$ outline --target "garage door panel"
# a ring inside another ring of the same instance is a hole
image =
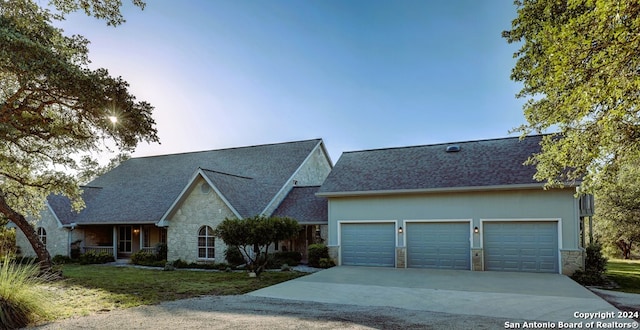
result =
[[[342,265],[371,266],[380,266],[393,267],[395,264],[395,223],[362,223],[358,224],[341,224],[341,243]]]
[[[407,249],[407,266],[415,268],[433,268],[456,269],[470,269],[470,245],[469,236],[470,234],[469,223],[463,222],[427,222],[421,223],[407,223],[406,237]]]
[[[536,272],[546,272],[557,273],[559,268],[558,255],[558,238],[556,222],[485,222],[483,238],[485,260],[485,270],[492,270]]]

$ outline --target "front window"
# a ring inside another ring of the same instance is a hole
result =
[[[46,235],[46,231],[44,228],[40,227],[38,227],[37,230],[37,234],[42,243],[46,246],[47,240]]]
[[[215,238],[213,235],[213,229],[208,226],[203,226],[199,229],[198,238],[198,258],[203,259],[215,259]]]

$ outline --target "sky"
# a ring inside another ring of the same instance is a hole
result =
[[[522,108],[524,101],[515,97],[521,86],[509,79],[517,45],[510,45],[501,36],[516,16],[516,8],[510,0],[417,0],[377,1],[373,0],[150,0],[142,11],[126,0],[123,10],[127,22],[115,28],[79,13],[70,15],[59,25],[68,34],[80,34],[91,40],[89,56],[92,68],[104,67],[114,76],[122,76],[130,85],[130,90],[137,98],[152,103],[161,144],[140,144],[132,156],[136,157],[322,138],[333,162],[346,151],[454,142],[515,136],[510,130],[524,123]]]

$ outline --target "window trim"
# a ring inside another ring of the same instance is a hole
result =
[[[197,244],[198,248],[197,253],[197,260],[215,260],[215,237],[213,234],[213,228],[207,225],[204,225],[199,228],[197,239],[198,237]],[[201,239],[204,239],[205,244],[201,246]],[[205,256],[203,258],[201,255],[201,251],[203,251]],[[210,242],[214,245],[208,245],[208,242]],[[209,249],[212,249],[211,254],[209,253]],[[204,229],[204,235],[201,233]]]
[[[46,229],[43,227],[38,227],[36,231],[38,237],[45,247],[46,247],[47,243],[47,236]]]

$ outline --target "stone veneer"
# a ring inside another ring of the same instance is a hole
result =
[[[472,260],[471,269],[474,271],[483,271],[484,269],[483,254],[483,249],[479,248],[472,248],[471,250],[472,256]]]
[[[406,268],[406,247],[396,247],[396,268]]]
[[[46,247],[52,257],[58,255],[69,256],[69,231],[61,226],[49,208],[47,206],[40,214],[40,218],[36,220],[34,219],[27,219],[34,224],[35,231],[39,227],[45,228],[47,241]],[[16,242],[23,256],[35,257],[36,255],[31,245],[22,231],[16,228]]]
[[[561,250],[561,260],[562,274],[567,275],[571,275],[577,270],[584,270],[584,259],[585,257],[584,250],[580,249],[581,250]]]
[[[190,191],[187,192],[187,197],[183,200],[178,209],[168,220],[169,227],[167,229],[168,260],[173,261],[179,259],[188,262],[196,262],[200,261],[213,262],[225,262],[224,253],[227,247],[221,239],[215,238],[215,260],[202,260],[198,259],[198,234],[201,227],[206,225],[214,229],[226,218],[236,218],[231,210],[209,185],[202,178],[198,178]],[[202,189],[203,183],[207,188]]]

